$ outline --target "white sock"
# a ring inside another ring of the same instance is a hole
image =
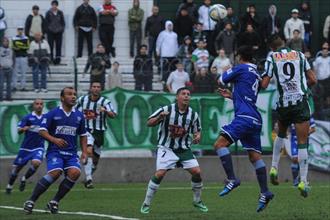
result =
[[[151,202],[151,200],[152,200],[160,185],[155,183],[151,180],[150,180],[148,184],[148,186],[145,199],[144,202],[146,205],[150,206]]]
[[[92,164],[93,166],[92,158],[88,157],[87,160],[87,162],[85,166],[84,166],[86,178],[87,182],[89,180],[92,180]]]
[[[201,201],[201,197],[203,184],[202,182],[191,182],[192,189],[193,193],[193,201],[195,202],[199,202]]]
[[[307,148],[303,148],[305,149],[298,149],[298,157],[300,172],[300,178],[302,182],[307,183],[308,167],[308,155]]]
[[[280,160],[280,153],[283,146],[285,142],[285,138],[282,138],[277,136],[274,141],[273,148],[272,166],[272,167],[276,167],[274,168],[278,169],[278,165]]]

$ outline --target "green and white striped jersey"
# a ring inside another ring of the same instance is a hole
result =
[[[94,102],[94,101],[91,100],[89,95],[84,95],[86,96],[82,96],[78,99],[76,108],[80,111],[84,113],[85,119],[85,125],[87,129],[92,130],[96,130],[103,131],[107,129],[107,122],[106,120],[107,116],[106,112],[101,112],[99,108],[103,107],[108,111],[116,112],[113,107],[110,100],[109,100],[104,97],[100,96],[98,100]]]
[[[279,94],[277,104],[278,107],[287,107],[293,105],[295,105],[302,100],[304,96],[307,96],[307,85],[306,72],[311,69],[310,65],[305,57],[303,53],[287,48],[282,48],[268,55],[265,65],[265,71],[264,75],[271,77],[276,76],[277,89]]]
[[[170,112],[164,120],[160,122],[158,132],[158,146],[163,146],[174,150],[179,149],[189,149],[191,145],[192,141],[192,135],[197,132],[201,131],[200,121],[197,112],[193,111],[191,107],[188,108],[186,112],[180,114],[177,104],[173,104],[166,106],[161,107],[150,116],[149,119],[156,117],[162,112]]]

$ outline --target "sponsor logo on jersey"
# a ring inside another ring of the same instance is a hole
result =
[[[57,126],[56,129],[55,134],[67,135],[74,136],[76,135],[76,129],[77,129],[76,127],[68,126]]]
[[[298,52],[294,51],[290,51],[292,52],[284,53],[274,53],[273,56],[274,60],[277,61],[281,61],[294,60],[298,60],[299,58]]]

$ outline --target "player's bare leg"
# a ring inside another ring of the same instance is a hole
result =
[[[151,202],[160,185],[162,179],[163,179],[167,172],[167,170],[163,169],[159,169],[161,170],[157,170],[154,175],[150,180],[148,184],[147,190],[146,194],[145,199],[141,207],[140,212],[143,214],[147,214],[150,212],[150,208]]]
[[[14,165],[13,164],[10,176],[6,189],[6,193],[9,194],[10,194],[13,188],[13,185],[16,179],[18,174],[23,167],[24,166],[20,166]]]
[[[228,146],[233,142],[229,141],[229,137],[225,137],[222,133],[217,140],[214,145],[214,147],[222,163],[224,169],[227,176],[227,179],[226,184],[224,188],[219,194],[219,196],[224,196],[228,194],[232,190],[240,185],[240,180],[235,177],[232,161],[232,159]]]
[[[308,192],[310,189],[307,179],[308,171],[308,150],[307,152],[308,144],[309,127],[310,127],[309,121],[306,121],[301,123],[296,123],[295,126],[297,135],[298,147],[298,157],[300,173],[300,182],[298,186],[299,191],[300,190],[301,194],[304,198],[308,196]]]
[[[20,191],[24,191],[25,190],[26,180],[30,178],[37,170],[41,164],[41,161],[39,160],[33,160],[32,159],[31,164],[30,168],[27,171],[24,176],[21,177],[19,189]]]
[[[202,189],[203,185],[201,175],[201,171],[200,167],[194,167],[187,170],[192,176],[191,179],[191,183],[193,194],[193,203],[194,207],[198,208],[200,211],[204,212],[208,212],[208,209],[202,201],[201,199]]]
[[[62,173],[62,171],[61,169],[57,169],[49,172],[42,178],[40,179],[35,187],[31,196],[24,204],[24,208],[23,206],[24,211],[28,214],[32,213],[32,212],[34,205],[34,204],[40,196],[41,195],[48,189],[50,185],[58,179]]]
[[[258,205],[257,210],[257,212],[259,212],[266,208],[267,205],[270,200],[274,197],[273,193],[270,192],[268,188],[267,181],[267,173],[265,164],[263,160],[262,161],[261,153],[254,151],[250,150],[252,151],[248,151],[250,161],[253,165],[255,169],[256,174],[260,189],[260,193]]]
[[[284,145],[286,137],[286,134],[288,126],[280,121],[278,121],[278,127],[279,129],[278,134],[274,141],[273,151],[272,162],[272,166],[270,172],[270,180],[273,185],[277,185],[279,184],[278,177],[278,167],[280,159],[280,154],[281,150]]]

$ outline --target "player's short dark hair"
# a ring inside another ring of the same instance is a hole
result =
[[[176,95],[179,95],[181,91],[186,90],[190,91],[191,90],[187,87],[182,87],[178,89],[176,93]]]
[[[74,90],[74,88],[72,87],[65,87],[61,90],[60,95],[62,97],[64,97],[64,93],[65,89],[69,89]]]
[[[296,32],[300,33],[300,30],[296,29],[292,32]]]
[[[270,44],[269,46],[274,50],[278,49],[279,48],[284,45],[282,44],[284,43],[282,39],[279,35],[274,35],[272,36],[271,36],[270,40]]]
[[[101,86],[101,82],[99,81],[93,81],[90,83],[90,86],[91,88],[94,83],[99,83]]]
[[[148,47],[146,44],[142,44],[139,49],[143,48],[143,47],[147,49]]]
[[[247,62],[251,62],[253,61],[253,57],[254,53],[253,48],[250,46],[245,45],[240,47],[239,46],[237,53],[237,54],[241,56],[240,57],[241,59]]]
[[[57,7],[59,4],[60,3],[56,0],[53,0],[51,3],[51,5],[55,4]]]

